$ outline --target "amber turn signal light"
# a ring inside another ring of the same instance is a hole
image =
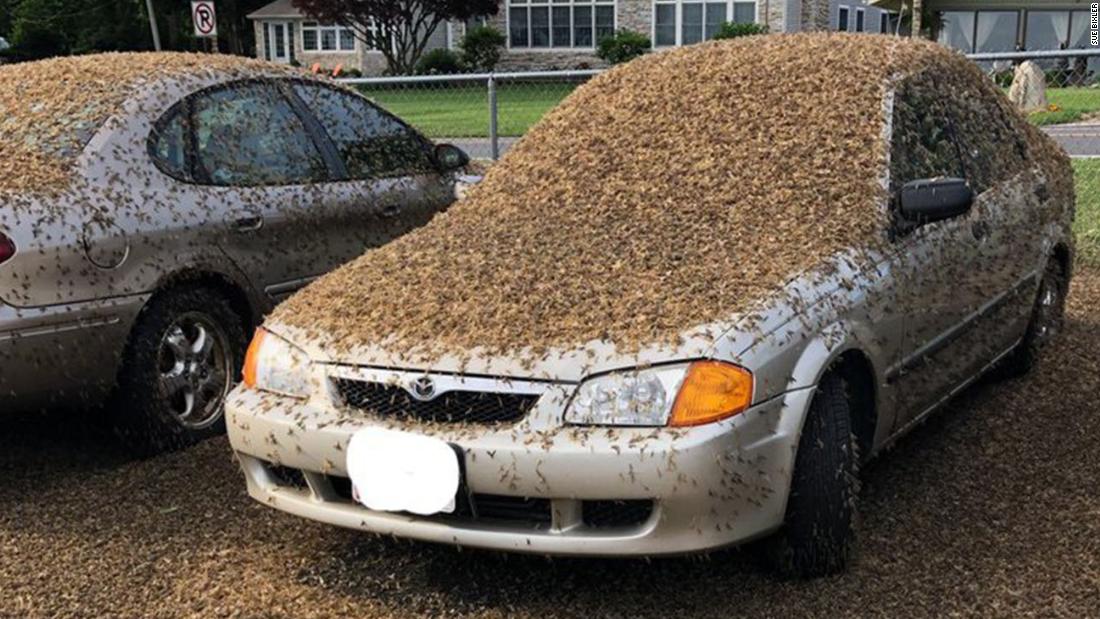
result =
[[[669,422],[670,426],[679,427],[700,425],[724,419],[744,411],[751,405],[753,394],[753,376],[748,370],[728,363],[713,361],[698,361],[690,365],[674,404]]]
[[[263,328],[257,328],[246,353],[242,375],[243,383],[249,388],[255,388],[256,382],[258,357],[264,339],[267,333]]]

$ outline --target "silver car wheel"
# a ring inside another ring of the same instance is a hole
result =
[[[183,427],[193,430],[205,428],[216,422],[222,414],[222,405],[231,385],[232,363],[226,333],[208,317],[199,313],[185,313],[176,318],[165,332],[158,351],[158,370],[160,394],[169,412]]]

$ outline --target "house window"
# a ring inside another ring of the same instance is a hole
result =
[[[1053,50],[1068,46],[1067,42],[1070,34],[1071,11],[1047,11],[1027,11],[1025,48],[1031,50]]]
[[[303,22],[301,27],[302,31],[302,40],[303,50],[309,52],[337,52],[354,51],[356,47],[356,39],[353,31],[346,27],[331,25],[322,25],[315,22]]]
[[[1000,52],[1015,51],[1017,44],[1017,33],[1020,22],[1020,11],[946,11],[941,14],[941,27],[938,34],[938,39],[941,44],[967,53]]]
[[[682,0],[657,0],[655,4],[653,39],[655,46],[689,45],[713,38],[723,22],[752,23],[756,21],[756,2],[732,1],[714,1],[706,2]]]
[[[838,8],[837,31],[849,31],[849,8],[845,6],[841,6]]]
[[[879,18],[879,32],[882,34],[886,34],[890,33],[889,24],[889,14],[885,12],[881,12]]]
[[[865,28],[865,10],[861,8],[856,8],[855,32],[864,32]]]
[[[602,38],[615,32],[615,0],[509,0],[508,13],[509,45],[513,48],[592,48]]]

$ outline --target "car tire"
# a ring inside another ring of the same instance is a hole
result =
[[[1030,320],[1023,337],[1014,349],[1003,359],[994,372],[995,378],[1008,379],[1025,375],[1035,366],[1042,350],[1064,327],[1065,303],[1069,288],[1069,280],[1061,261],[1052,256],[1049,260],[1037,293]]]
[[[215,290],[197,285],[184,285],[158,294],[143,308],[131,332],[114,392],[108,405],[108,413],[115,433],[130,450],[142,457],[179,449],[224,432],[224,398],[238,378],[246,345],[246,338],[241,318],[224,297]]]
[[[795,460],[793,475],[782,528],[762,544],[761,551],[766,563],[782,576],[790,578],[813,578],[837,573],[847,566],[854,542],[858,488],[858,461],[857,444],[851,429],[851,413],[845,382],[838,372],[830,372],[823,377],[819,384],[803,427]]]

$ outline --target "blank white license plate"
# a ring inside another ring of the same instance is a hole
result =
[[[381,428],[365,428],[353,434],[347,449],[347,471],[352,483],[354,499],[373,511],[408,512],[423,515],[454,512],[456,497],[460,482],[460,469],[457,454],[450,444],[437,438]]]

